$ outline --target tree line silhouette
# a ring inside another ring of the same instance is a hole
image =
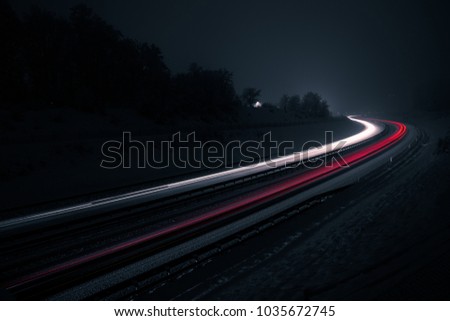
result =
[[[133,40],[124,36],[85,5],[78,5],[72,8],[67,19],[55,15],[38,7],[32,7],[28,13],[19,18],[6,1],[0,0],[0,31],[3,43],[0,53],[0,109],[19,110],[68,107],[86,111],[101,111],[110,107],[123,107],[134,108],[154,120],[166,122],[175,117],[205,120],[217,119],[231,121],[238,119],[240,110],[245,107],[253,108],[262,91],[252,88],[245,89],[241,96],[237,94],[233,84],[232,74],[225,69],[207,70],[195,64],[191,65],[187,72],[173,75],[165,64],[160,49],[155,45]],[[301,100],[299,96],[283,96],[278,106],[268,103],[261,105],[274,111],[289,112],[300,118],[329,116],[329,106],[318,94],[308,93]]]

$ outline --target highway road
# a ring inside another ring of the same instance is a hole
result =
[[[0,248],[3,260],[0,266],[3,272],[0,280],[2,287],[18,299],[80,299],[125,298],[133,292],[139,292],[161,282],[167,277],[190,269],[223,248],[236,245],[248,237],[264,237],[264,233],[255,233],[270,227],[278,220],[285,220],[301,211],[302,206],[309,206],[323,195],[355,183],[394,159],[411,152],[417,141],[417,130],[395,121],[366,119],[350,115],[350,119],[363,125],[364,129],[359,133],[315,150],[281,157],[271,161],[276,165],[270,167],[264,162],[250,166],[237,168],[182,181],[46,212],[37,213],[0,222],[2,244]],[[336,153],[335,146],[343,146],[340,152],[343,158],[317,168],[286,166],[301,161],[310,161]]]

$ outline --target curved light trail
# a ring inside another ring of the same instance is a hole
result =
[[[267,187],[257,192],[246,196],[237,201],[195,217],[186,220],[136,238],[73,259],[46,269],[41,270],[12,281],[4,286],[8,289],[13,289],[27,284],[71,269],[92,261],[114,254],[124,251],[162,237],[168,236],[173,233],[178,232],[216,218],[229,214],[244,210],[254,206],[263,204],[283,195],[285,195],[300,187],[302,187],[326,177],[344,168],[343,164],[353,165],[362,161],[375,154],[379,153],[398,141],[403,138],[406,133],[406,126],[402,123],[391,121],[382,121],[395,127],[394,133],[379,141],[362,148],[343,157],[343,162],[335,162],[330,166],[326,166],[311,170],[283,182],[277,185]],[[370,137],[379,131],[377,126],[367,121],[352,119],[360,122],[366,126],[366,130],[371,132],[355,138],[351,138],[360,134],[347,138],[354,143],[361,139]]]
[[[253,175],[272,169],[318,157],[323,155],[338,148],[345,148],[365,141],[374,137],[378,134],[382,132],[384,128],[378,123],[373,123],[366,120],[356,118],[355,116],[348,116],[349,119],[364,126],[363,130],[356,134],[320,147],[272,159],[269,161],[264,161],[248,166],[240,167],[177,182],[110,197],[100,199],[73,206],[65,207],[59,209],[36,213],[18,218],[0,221],[0,231],[19,227],[24,224],[31,224],[61,216],[74,215],[82,211],[93,211],[108,207],[115,206],[127,205],[127,202],[143,202],[169,196],[188,191],[241,178],[246,176]]]

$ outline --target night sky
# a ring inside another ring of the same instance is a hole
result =
[[[449,5],[442,1],[341,1],[310,0],[306,1],[247,1],[169,0],[147,1],[143,0],[113,1],[88,0],[84,2],[98,14],[128,37],[155,44],[160,47],[169,68],[174,72],[185,71],[192,61],[206,68],[225,68],[233,72],[237,91],[249,86],[262,89],[262,100],[277,103],[282,94],[302,94],[310,90],[316,91],[329,101],[333,110],[343,112],[366,110],[385,110],[406,108],[411,105],[410,99],[412,92],[417,85],[449,74],[449,26],[448,19]],[[62,15],[67,15],[70,7],[81,1],[41,0],[18,0],[10,2],[17,11],[24,12],[34,3]]]

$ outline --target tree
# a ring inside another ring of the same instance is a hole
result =
[[[299,95],[292,95],[294,96],[290,96],[287,103],[287,107],[288,111],[293,113],[297,116],[300,116],[301,100]]]
[[[20,21],[10,6],[6,1],[0,0],[0,35],[2,43],[2,47],[0,51],[0,98],[5,101],[11,102],[22,98],[24,93],[23,72],[21,65],[20,47],[23,40],[23,30]],[[2,103],[0,108],[5,106]]]
[[[301,109],[307,117],[328,117],[330,114],[329,110],[329,106],[326,100],[325,100],[317,93],[311,92],[307,92],[303,97],[301,101]]]
[[[288,106],[289,96],[285,94],[280,98],[279,107],[280,109],[284,111],[284,113],[287,113],[288,109]]]
[[[241,97],[244,107],[253,107],[260,97],[262,91],[251,87],[250,88],[246,88],[244,89],[242,94]]]
[[[31,8],[30,12],[24,17],[23,24],[25,36],[21,49],[24,60],[23,68],[27,77],[27,90],[29,100],[37,104],[41,104],[47,106],[65,105],[72,97],[68,97],[72,91],[69,85],[73,82],[74,78],[73,50],[74,38],[70,25],[67,20],[61,18],[36,6]]]
[[[90,111],[100,110],[107,107],[129,106],[153,114],[150,110],[159,111],[166,106],[166,97],[170,96],[170,73],[164,62],[159,48],[127,38],[84,5],[72,7],[69,19],[62,18],[35,6],[24,18],[22,24],[24,38],[20,43],[18,56],[23,57],[22,72],[29,101],[45,106],[67,106]]]
[[[264,102],[261,106],[261,108],[267,110],[272,113],[273,113],[277,110],[277,106],[273,104],[268,102]]]
[[[185,117],[196,117],[206,120],[222,118],[236,117],[239,105],[237,96],[232,81],[232,74],[226,70],[222,69],[216,70],[205,70],[196,64],[192,64],[187,73],[182,73],[175,76],[174,81],[174,112],[182,115]]]

